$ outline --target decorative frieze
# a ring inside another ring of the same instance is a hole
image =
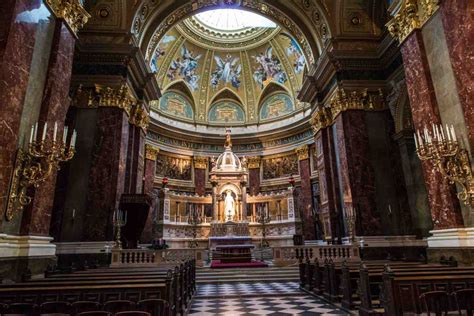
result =
[[[260,168],[261,158],[260,156],[253,156],[251,157],[247,157],[247,165],[248,169],[258,169]]]
[[[307,145],[305,145],[295,149],[295,151],[297,155],[299,161],[304,160],[309,158],[309,146]]]
[[[145,147],[145,158],[149,160],[155,161],[157,160],[157,156],[159,152],[159,148],[153,146],[149,144],[146,144]]]
[[[208,159],[207,157],[203,157],[197,156],[193,158],[194,162],[194,168],[197,169],[207,169],[208,167]]]
[[[73,33],[73,34],[77,36],[78,31],[85,25],[91,16],[83,7],[80,0],[46,0],[45,2],[51,10],[55,16],[59,19],[63,19]]]
[[[438,9],[440,0],[403,0],[400,9],[386,25],[391,35],[398,38],[401,44],[414,30],[422,28],[425,23],[431,18]]]

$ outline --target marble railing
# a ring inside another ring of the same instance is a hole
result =
[[[300,260],[306,261],[308,260],[313,261],[317,259],[322,262],[327,259],[334,262],[351,261],[360,261],[359,247],[352,245],[323,245],[321,246],[295,246],[273,247],[273,257],[275,265],[289,265],[297,263]]]
[[[162,250],[142,249],[124,249],[120,250],[116,249],[112,250],[112,257],[111,266],[114,267],[128,266],[133,267],[150,266],[154,266],[162,264],[179,263],[191,259],[196,259],[196,266],[202,266],[205,260],[207,260],[207,250],[205,249],[195,248],[197,249],[166,249]]]

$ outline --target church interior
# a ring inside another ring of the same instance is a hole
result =
[[[1,0],[0,5],[0,273],[0,315],[80,315],[84,316],[233,315],[472,315],[474,310],[474,87],[474,2],[470,0]]]

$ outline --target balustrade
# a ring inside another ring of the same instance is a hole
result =
[[[154,266],[162,264],[175,263],[180,263],[187,260],[195,259],[198,266],[203,266],[203,261],[207,259],[207,250],[203,249],[166,249],[162,250],[142,249],[114,249],[112,252],[112,260],[111,265],[112,267],[125,266],[135,267],[146,266]]]
[[[326,259],[330,259],[334,262],[342,262],[343,260],[350,261],[360,261],[359,248],[353,245],[329,245],[325,246],[295,246],[273,247],[273,256],[276,265],[285,265],[294,264],[301,260],[302,261],[306,261],[308,260],[313,261],[316,259],[324,261]]]

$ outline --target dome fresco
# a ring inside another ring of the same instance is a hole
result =
[[[202,13],[205,17],[195,16],[186,19],[166,33],[157,44],[149,62],[164,96],[163,100],[152,105],[152,109],[160,114],[181,120],[193,119],[196,123],[228,126],[247,124],[257,124],[261,121],[269,121],[282,119],[302,109],[303,105],[295,98],[302,85],[303,77],[307,67],[305,57],[300,47],[293,37],[283,28],[263,18],[257,24],[266,26],[247,26],[238,20],[240,10],[228,10],[233,20],[227,22],[220,20],[214,11]],[[266,90],[272,85],[279,85],[279,93],[270,93]],[[186,89],[176,89],[172,87],[178,82],[185,83]],[[173,88],[173,94],[168,94],[169,88]],[[164,103],[172,101],[172,105]]]

